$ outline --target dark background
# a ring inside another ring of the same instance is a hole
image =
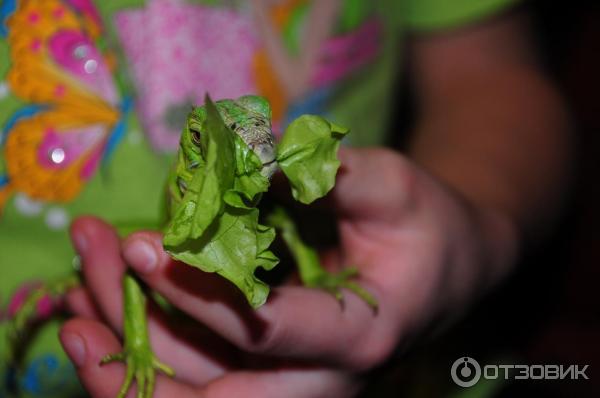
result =
[[[600,397],[600,180],[599,176],[600,164],[600,0],[580,1],[537,0],[528,2],[524,7],[531,13],[535,34],[541,51],[540,56],[549,75],[554,79],[569,105],[578,146],[573,183],[569,190],[561,219],[551,232],[549,239],[537,247],[529,248],[516,274],[499,290],[479,304],[475,311],[450,332],[433,342],[429,341],[392,360],[385,369],[376,373],[365,396],[400,397],[445,397],[450,386],[450,367],[455,360],[466,355],[479,359],[480,363],[589,365],[586,373],[590,380],[568,381],[516,381],[492,386],[496,397]],[[399,104],[411,104],[411,92],[405,83],[401,90]],[[401,117],[410,126],[412,106],[402,106]]]

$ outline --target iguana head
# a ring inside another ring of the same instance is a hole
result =
[[[233,100],[226,99],[215,102],[216,107],[228,128],[238,135],[259,158],[263,164],[262,174],[269,178],[277,168],[275,142],[271,127],[271,109],[266,99],[258,96],[249,95]],[[202,127],[206,118],[206,108],[204,106],[194,108],[188,117],[187,124],[184,128],[180,142],[179,161],[177,166],[178,184],[182,194],[186,190],[195,169],[203,165],[202,146]]]

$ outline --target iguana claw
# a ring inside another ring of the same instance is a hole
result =
[[[119,353],[106,355],[101,361],[101,365],[107,364],[113,362],[122,362],[126,363],[127,369],[126,376],[117,396],[117,398],[124,398],[129,390],[135,377],[137,388],[137,398],[150,398],[153,394],[157,370],[162,372],[170,377],[174,377],[174,371],[167,365],[159,361],[154,355],[149,345],[146,349],[140,349],[139,346],[136,350],[124,351]]]
[[[126,275],[123,280],[124,304],[124,347],[122,352],[106,355],[101,361],[101,365],[113,362],[125,362],[127,369],[125,379],[116,398],[124,398],[129,390],[134,379],[137,386],[136,398],[152,398],[156,377],[156,371],[160,371],[169,376],[174,376],[174,372],[170,367],[158,360],[151,347],[148,331],[146,312],[146,299],[137,280],[132,275]]]
[[[317,252],[302,241],[293,221],[285,211],[281,208],[276,208],[267,218],[268,224],[280,230],[283,239],[297,263],[301,281],[306,286],[312,288],[320,288],[330,293],[339,301],[343,304],[343,298],[341,289],[345,288],[355,293],[364,301],[376,312],[379,308],[376,299],[367,291],[358,284],[350,280],[359,274],[358,269],[354,267],[346,268],[338,273],[333,273],[329,272],[322,267]]]
[[[301,278],[305,286],[313,288],[319,288],[324,290],[331,294],[343,305],[342,288],[348,289],[357,295],[371,307],[376,312],[378,308],[378,304],[375,298],[366,290],[357,283],[351,280],[359,275],[359,270],[355,267],[350,267],[344,269],[338,273],[330,273],[317,264],[312,272],[311,278]]]

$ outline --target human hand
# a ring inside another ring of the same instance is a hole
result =
[[[352,395],[361,381],[356,375],[384,362],[397,346],[423,330],[439,317],[459,311],[503,273],[511,262],[514,249],[511,225],[502,216],[471,206],[396,153],[384,149],[348,150],[341,152],[343,164],[332,197],[339,220],[340,243],[324,260],[330,269],[354,264],[360,268],[360,283],[378,299],[380,309],[376,315],[356,296],[346,293],[344,309],[326,292],[289,285],[275,288],[268,302],[256,311],[251,310],[230,284],[218,277],[175,262],[163,251],[159,233],[138,232],[125,241],[122,248],[123,257],[145,282],[175,306],[212,329],[216,335],[196,325],[177,323],[155,309],[151,310],[150,323],[151,339],[158,357],[175,368],[177,379],[158,378],[155,396],[216,396],[225,395],[307,397]],[[73,292],[72,302],[79,298],[79,312],[92,314],[92,310],[84,310],[81,298],[88,294],[92,296],[112,330],[120,330],[122,316],[120,282],[126,267],[121,255],[118,237],[108,226],[96,220],[82,219],[73,225],[74,240],[83,259],[88,291]],[[98,366],[104,354],[121,351],[113,332],[96,320],[75,319],[67,323],[61,333],[66,350],[75,362],[81,379],[92,395],[98,397],[115,395],[124,376],[122,365]]]
[[[358,383],[336,370],[308,363],[245,353],[236,348],[198,323],[191,323],[180,316],[165,314],[154,305],[149,310],[149,328],[153,349],[159,358],[173,367],[177,376],[176,380],[159,377],[154,397],[189,397],[252,396],[260,397],[271,396],[302,397],[311,396],[350,396]],[[61,331],[61,340],[73,362],[84,385],[93,397],[115,397],[125,376],[124,367],[119,364],[99,366],[101,359],[107,354],[123,351],[117,337],[120,333],[123,319],[121,282],[127,267],[121,256],[119,239],[114,229],[99,219],[79,218],[73,225],[72,232],[75,244],[82,257],[86,287],[71,291],[67,300],[70,308],[79,317],[66,323]],[[203,299],[225,309],[231,306],[239,308],[239,315],[257,339],[266,325],[256,318],[242,296],[222,278],[182,264],[173,263],[169,278],[183,290],[203,290]],[[144,239],[155,239],[160,246],[160,235],[153,233],[144,233]],[[134,253],[124,257],[142,255]]]

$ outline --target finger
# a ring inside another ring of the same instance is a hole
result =
[[[82,258],[86,287],[95,300],[101,313],[115,331],[122,332],[123,307],[122,281],[127,267],[121,256],[121,247],[119,239],[112,227],[98,219],[87,217],[76,220],[72,227],[73,239]],[[152,346],[159,358],[171,365],[182,379],[200,381],[220,376],[229,365],[230,347],[215,336],[207,334],[200,325],[188,326],[177,323],[172,327],[172,323],[159,316],[158,311],[149,311],[148,324]],[[203,335],[203,340],[197,337]]]
[[[60,332],[60,339],[66,352],[74,364],[81,382],[93,398],[116,397],[125,377],[125,365],[118,363],[100,365],[100,361],[108,354],[112,354],[120,352],[122,348],[114,334],[105,326],[97,321],[77,319],[66,322]],[[160,375],[157,378],[154,398],[178,397],[198,397],[198,392],[189,386]]]
[[[102,317],[98,309],[95,305],[91,296],[87,290],[83,287],[78,287],[69,291],[66,296],[65,301],[68,311],[77,316],[83,318],[99,320]]]
[[[257,372],[250,372],[246,371],[230,373],[208,385],[204,392],[207,398],[225,398],[242,396],[246,398],[277,398],[281,397],[292,398],[302,398],[325,397],[330,398],[354,396],[360,385],[357,378],[352,379],[342,372],[330,369],[319,368],[315,369],[279,369],[271,371]]]
[[[80,217],[71,225],[71,236],[82,261],[82,270],[87,287],[105,318],[115,330],[121,330],[122,318],[122,292],[121,283],[126,270],[126,266],[120,255],[120,240],[114,228],[99,219],[92,217]]]
[[[398,218],[403,216],[414,203],[414,190],[415,180],[414,169],[410,164],[410,162],[391,150],[372,148],[367,149],[341,148],[339,154],[341,165],[336,178],[336,183],[329,197],[336,212],[341,216],[352,218],[361,218],[371,221],[395,222]]]
[[[330,294],[322,290],[291,286],[276,288],[267,303],[256,311],[267,325],[261,339],[248,341],[247,336],[240,335],[234,336],[250,349],[274,355],[313,360],[348,369],[361,370],[367,369],[382,362],[394,346],[398,332],[390,320],[389,307],[382,299],[374,285],[361,281],[360,284],[376,296],[380,308],[376,314],[364,301],[354,294],[344,291],[341,303]]]
[[[319,257],[320,263],[323,268],[329,272],[338,272],[342,270],[343,264],[343,257],[341,251],[338,247],[334,247],[323,250],[319,253]]]
[[[376,315],[362,300],[352,294],[344,294],[344,308],[330,295],[320,290],[289,286],[275,289],[267,304],[255,311],[231,294],[231,285],[222,278],[173,261],[162,249],[160,233],[143,232],[132,235],[124,243],[124,256],[145,282],[174,305],[207,325],[237,346],[249,351],[300,358],[332,360],[337,365],[360,368],[377,363],[383,359],[393,345],[397,330],[391,326],[397,323],[391,321],[392,315],[377,286],[366,281],[360,281],[379,300],[380,308]],[[145,260],[139,255],[139,251],[155,252]],[[224,289],[222,293],[214,290]]]
[[[178,379],[192,385],[201,385],[222,375],[230,368],[239,362],[241,354],[227,342],[204,326],[189,321],[163,315],[155,311],[151,311],[148,321],[151,345],[158,358],[174,369]]]

